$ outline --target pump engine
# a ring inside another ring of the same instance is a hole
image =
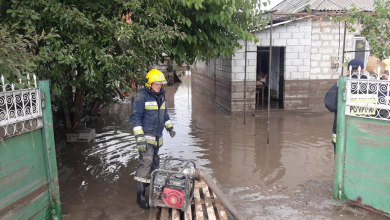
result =
[[[193,161],[176,158],[168,157],[163,163],[160,168],[153,171],[151,175],[151,181],[149,199],[149,203],[151,207],[158,207],[156,206],[164,207],[168,207],[178,209],[185,211],[193,198],[194,193],[195,179],[189,177],[185,171],[191,169],[196,169],[196,165]]]

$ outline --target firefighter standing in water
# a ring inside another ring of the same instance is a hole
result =
[[[146,76],[147,80],[145,87],[137,92],[132,99],[131,106],[131,111],[130,122],[132,126],[139,152],[139,164],[137,167],[135,179],[137,182],[137,204],[144,209],[149,209],[149,204],[145,197],[145,188],[149,186],[150,180],[150,175],[152,171],[158,168],[160,159],[158,153],[159,149],[163,144],[162,134],[164,127],[169,133],[172,138],[176,135],[165,105],[165,91],[162,86],[167,83],[162,72],[156,69],[152,69]]]
[[[336,153],[337,129],[337,119],[338,91],[338,87],[336,82],[330,89],[325,96],[324,102],[325,106],[330,112],[334,112],[334,119],[332,131],[333,131],[332,144],[334,147],[334,154]],[[357,59],[353,59],[348,63],[347,72],[348,75],[352,74],[351,78],[358,78],[358,75],[361,75],[361,79],[367,79],[367,76],[363,75],[364,71],[364,65],[362,61]],[[359,66],[361,70],[359,73],[359,68]],[[350,69],[352,69],[352,73],[351,74]]]

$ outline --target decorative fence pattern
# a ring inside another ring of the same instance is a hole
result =
[[[345,98],[346,104],[345,114],[350,116],[361,117],[366,117],[375,119],[386,120],[390,120],[390,79],[383,80],[380,75],[370,75],[367,71],[361,74],[361,69],[359,68],[358,72],[350,74],[346,84]],[[380,73],[380,68],[378,68],[378,73]],[[352,70],[350,67],[350,73]]]
[[[34,74],[33,79],[33,85],[31,85],[30,78],[28,75],[27,80],[27,86],[33,88],[21,89],[19,90],[15,89],[15,84],[6,84],[3,75],[1,78],[2,83],[1,86],[2,92],[0,92],[0,137],[4,139],[13,136],[38,129],[43,126],[42,119],[41,97],[40,90],[37,86],[36,80],[36,76]]]

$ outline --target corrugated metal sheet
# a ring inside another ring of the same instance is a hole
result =
[[[314,0],[310,5],[310,9],[320,11],[343,11],[346,7],[346,9],[350,9],[353,5],[360,9],[362,9],[365,11],[374,11],[374,0]]]
[[[320,11],[343,11],[346,7],[346,9],[350,9],[354,4],[357,8],[361,8],[365,11],[374,11],[374,0],[285,0],[270,10],[273,11],[288,13],[297,13],[306,11],[309,7],[311,10]]]
[[[310,0],[285,0],[270,10],[273,11],[274,11],[286,13],[296,13],[304,11],[307,6],[309,6]]]

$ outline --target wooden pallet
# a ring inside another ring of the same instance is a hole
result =
[[[149,220],[228,220],[224,207],[220,201],[207,185],[204,181],[200,182],[196,182],[195,184],[194,199],[191,204],[188,208],[187,211],[183,212],[177,209],[167,208],[151,208],[149,218]]]

